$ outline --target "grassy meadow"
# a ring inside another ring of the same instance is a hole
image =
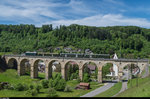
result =
[[[39,78],[37,79],[31,79],[29,75],[19,76],[17,75],[17,71],[13,69],[8,69],[6,72],[0,73],[0,82],[8,82],[13,85],[15,86],[16,84],[20,83],[27,84],[29,86],[31,84],[35,85],[40,83],[41,79],[45,77],[46,76],[42,73],[39,73]],[[57,91],[58,97],[78,97],[83,95],[93,90],[102,86],[104,85],[102,84],[100,84],[96,82],[90,82],[91,88],[92,89],[86,90],[81,90],[83,89],[76,90],[74,89],[78,83],[77,80],[70,80],[72,81],[67,81],[67,85],[71,86],[73,90],[74,91],[70,92]],[[49,89],[48,88],[44,89],[43,87],[38,94],[39,95],[33,96],[29,96],[25,94],[27,92],[25,91],[21,91],[11,90],[3,89],[5,90],[0,90],[0,97],[47,97],[48,94],[45,92]],[[56,74],[54,71],[53,76],[57,75]]]
[[[150,75],[149,77],[143,78],[139,78],[137,83],[137,79],[135,79],[129,80],[128,85],[128,89],[116,96],[117,97],[150,97],[150,85],[149,87],[150,83]],[[138,83],[138,87],[137,85]]]
[[[114,86],[107,90],[95,96],[96,97],[110,97],[116,94],[121,90],[122,86],[122,82],[120,82],[114,85]]]

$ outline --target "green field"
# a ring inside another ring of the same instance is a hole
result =
[[[135,79],[137,78],[130,80],[128,80],[128,85],[127,83],[128,88],[131,88],[136,86],[137,85],[142,84],[149,81],[150,79],[149,77],[145,77],[147,78],[141,78]]]
[[[110,97],[116,94],[121,90],[122,86],[122,82],[120,82],[116,84],[112,87],[104,92],[101,93],[95,96],[96,97]]]
[[[16,70],[10,69],[9,68],[6,72],[2,73],[0,73],[0,82],[8,82],[12,84],[13,85],[15,85],[21,82],[22,83],[29,85],[32,84],[36,84],[40,83],[40,79],[31,79],[29,75],[20,76],[20,78],[17,74]],[[67,85],[69,85],[73,88],[73,92],[65,92],[57,91],[58,97],[78,97],[87,93],[97,88],[98,88],[104,84],[100,84],[96,82],[90,82],[91,86],[91,89],[89,90],[75,90],[74,87],[78,84],[80,84],[76,81],[78,80],[73,80],[71,81],[67,81]],[[5,90],[0,90],[0,97],[32,97],[30,96],[25,95],[25,92],[27,91],[21,91],[9,90],[3,89]],[[47,91],[47,89],[41,89],[39,94],[36,96],[34,97],[45,97],[49,94],[45,93]],[[42,78],[44,78],[44,74],[40,73],[39,72],[39,77]],[[53,77],[55,74],[57,73],[53,73]]]
[[[138,79],[138,86],[136,86],[137,82],[136,79],[130,80],[128,83],[128,89],[116,96],[117,97],[150,97],[150,85],[149,87],[150,83],[150,77],[145,77],[147,78],[142,78]],[[131,85],[132,82],[132,87]]]

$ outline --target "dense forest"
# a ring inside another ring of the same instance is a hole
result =
[[[71,46],[85,50],[85,49],[89,49],[93,52],[99,54],[108,54],[113,55],[111,54],[117,53],[119,57],[124,58],[149,58],[150,52],[150,29],[143,28],[135,26],[121,26],[101,27],[85,26],[81,25],[73,24],[69,26],[60,25],[55,28],[53,28],[52,24],[48,25],[42,25],[42,27],[36,27],[33,25],[19,24],[21,25],[0,25],[0,52],[5,52],[22,53],[28,51],[37,51],[42,48],[44,52],[54,52],[54,48],[61,46],[65,47],[67,46]]]

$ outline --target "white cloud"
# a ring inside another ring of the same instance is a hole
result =
[[[61,24],[67,25],[74,24],[86,25],[93,26],[105,26],[124,25],[134,25],[142,27],[150,27],[150,23],[147,19],[143,18],[129,18],[124,16],[120,14],[107,14],[110,13],[123,13],[129,11],[127,5],[126,5],[122,2],[118,0],[103,0],[99,1],[91,2],[93,4],[91,4],[85,0],[70,0],[70,2],[64,2],[66,3],[60,2],[53,2],[56,0],[1,0],[0,5],[0,20],[5,20],[18,23],[21,24],[35,24],[36,26],[40,26],[43,24],[52,24],[55,26],[57,26]]]
[[[95,26],[122,26],[131,25],[143,27],[150,27],[150,22],[144,18],[129,18],[124,16],[120,14],[109,14],[103,15],[99,14],[99,15],[92,16],[81,19],[73,20],[62,20],[47,22],[43,24],[53,24],[54,27],[61,25],[65,25],[67,26],[71,24],[78,24],[82,25]]]
[[[40,0],[32,1],[34,0],[29,0],[23,1],[15,0],[8,2],[8,0],[5,1],[5,2],[2,0],[3,2],[0,3],[0,17],[5,19],[17,21],[22,21],[18,23],[25,23],[26,21],[30,21],[31,23],[31,20],[33,24],[36,22],[40,22],[47,21],[46,17],[57,19],[62,19],[63,17],[58,14],[59,13],[54,12],[51,8],[62,6],[64,5],[60,3],[56,3],[45,1],[44,2]],[[45,17],[43,17],[44,15]]]

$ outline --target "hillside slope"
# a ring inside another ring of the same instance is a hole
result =
[[[27,51],[39,51],[49,52],[53,53],[57,48],[61,46],[65,47],[72,46],[79,49],[83,49],[82,50],[83,53],[85,49],[90,49],[93,53],[102,54],[109,54],[111,55],[115,53],[120,57],[127,58],[148,58],[150,54],[150,29],[147,29],[135,26],[122,26],[102,27],[98,27],[86,26],[74,24],[67,26],[62,25],[53,29],[52,30],[52,25],[44,25],[41,27],[36,27],[33,25],[24,25],[20,24],[22,25],[0,25],[0,52],[6,52],[21,53]],[[57,52],[64,52],[64,50],[60,50]]]

